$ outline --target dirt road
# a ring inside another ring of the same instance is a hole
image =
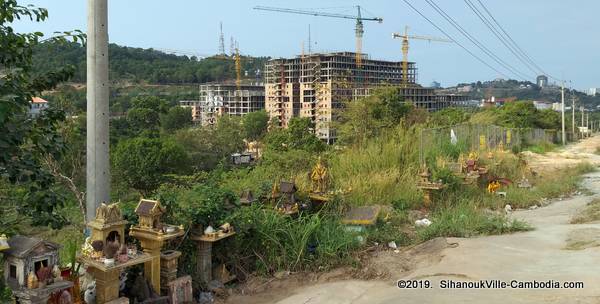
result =
[[[580,196],[556,202],[546,207],[531,210],[515,211],[509,216],[529,222],[536,229],[529,232],[506,235],[471,238],[450,238],[445,241],[458,245],[440,248],[436,254],[437,258],[425,259],[414,271],[394,273],[388,281],[367,281],[351,280],[311,285],[288,290],[273,290],[257,297],[233,297],[228,303],[263,303],[298,304],[329,303],[333,304],[392,303],[600,303],[600,246],[600,229],[600,224],[571,225],[569,219],[595,197],[600,197],[600,171],[586,175],[583,186],[591,191],[592,195]],[[548,170],[549,165],[554,169],[584,161],[600,165],[600,157],[592,153],[600,146],[600,137],[594,137],[560,151],[541,156],[529,154],[533,167]],[[556,281],[560,284],[567,281],[583,282],[584,289],[440,289],[441,280],[451,280],[464,282],[484,280],[499,280],[509,283],[513,280],[522,281]],[[409,280],[413,279],[430,281],[433,288],[400,289],[395,286],[398,279]],[[567,240],[573,238],[589,241],[589,246],[581,250],[565,250]],[[389,262],[391,270],[395,267],[393,258]]]

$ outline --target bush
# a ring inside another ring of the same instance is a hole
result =
[[[232,260],[242,265],[244,256],[256,256],[255,263],[250,266],[262,273],[271,273],[282,270],[297,271],[332,267],[349,258],[352,251],[359,246],[354,233],[347,232],[337,217],[323,214],[300,214],[296,219],[281,215],[272,209],[264,209],[259,206],[238,209],[230,218],[230,222],[235,223],[238,234],[236,238],[232,240],[232,246],[228,250],[232,256]]]

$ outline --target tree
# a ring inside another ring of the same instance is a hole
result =
[[[147,136],[153,137],[157,136],[161,125],[160,118],[161,114],[167,113],[167,104],[165,100],[154,96],[140,96],[132,99],[132,108],[127,113],[127,121],[132,133],[139,135],[143,133]]]
[[[213,170],[218,164],[228,160],[232,153],[240,152],[244,149],[243,132],[239,117],[232,117],[222,116],[217,122],[216,126],[212,127],[206,127],[185,129],[177,131],[174,136],[177,142],[183,147],[190,157],[192,167],[196,170]]]
[[[267,112],[263,110],[255,112],[252,112],[245,115],[242,120],[242,124],[244,128],[245,134],[245,138],[251,141],[256,141],[261,139],[266,134],[269,122],[269,116]]]
[[[561,115],[559,112],[549,109],[538,111],[538,113],[535,125],[539,128],[546,129],[554,129],[556,130],[561,128]]]
[[[218,150],[222,156],[229,157],[232,153],[241,152],[245,146],[243,139],[243,130],[240,118],[236,116],[223,116],[218,119],[214,133]]]
[[[513,128],[530,128],[535,127],[537,110],[532,102],[524,101],[517,101],[513,102],[507,103],[499,109],[499,123],[503,126]]]
[[[161,120],[161,124],[163,128],[166,132],[173,132],[177,130],[189,127],[192,125],[192,113],[191,108],[187,108],[176,106],[171,108],[170,108],[166,114],[162,115]]]
[[[60,227],[66,220],[55,213],[55,209],[64,202],[64,198],[52,189],[54,178],[42,165],[42,158],[48,154],[59,160],[64,148],[64,141],[56,130],[64,118],[64,113],[56,109],[49,109],[35,118],[28,115],[30,100],[35,96],[41,96],[42,92],[53,89],[61,82],[68,80],[75,69],[71,66],[60,66],[45,72],[36,71],[33,67],[33,48],[45,43],[65,43],[69,38],[77,42],[85,37],[80,31],[63,33],[56,37],[44,40],[42,33],[16,33],[11,25],[14,20],[27,19],[36,22],[43,22],[48,16],[48,10],[41,8],[19,6],[16,0],[1,0],[0,5],[0,127],[0,136],[0,176],[13,185],[26,188],[27,194],[23,198],[23,205],[19,206],[20,213],[32,216],[34,224],[50,224],[54,227]]]
[[[277,128],[268,133],[265,139],[267,149],[275,151],[279,151],[300,150],[317,153],[326,150],[326,144],[316,137],[313,132],[314,126],[309,118],[301,118],[295,117],[289,120],[288,129],[283,129]]]
[[[372,95],[356,101],[351,101],[346,103],[346,108],[340,114],[340,119],[338,123],[338,128],[339,142],[344,144],[359,143],[378,135],[383,130],[396,125],[411,112],[414,107],[411,103],[405,102],[400,94],[399,89],[395,88],[383,88],[378,90]]]
[[[458,124],[463,123],[469,120],[469,114],[465,110],[458,108],[446,108],[439,111],[432,113],[430,117],[430,123],[434,126],[450,126]]]
[[[139,191],[143,195],[147,195],[157,188],[164,180],[164,174],[184,174],[188,173],[189,162],[188,157],[182,146],[169,139],[137,137],[132,139],[125,140],[119,143],[113,153],[113,161],[115,176],[129,187]]]

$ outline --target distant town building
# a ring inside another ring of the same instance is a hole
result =
[[[590,96],[594,96],[600,92],[600,88],[591,88],[589,89],[588,89],[586,93]]]
[[[48,108],[48,102],[45,100],[41,98],[37,97],[33,97],[31,102],[30,103],[29,115],[33,117],[40,115],[42,111],[43,111]]]
[[[467,93],[472,91],[473,89],[472,85],[463,85],[465,86],[461,86],[457,87],[457,92],[463,93]]]
[[[291,117],[308,117],[315,123],[315,135],[327,143],[333,143],[337,137],[335,130],[331,127],[331,123],[337,119],[338,111],[342,109],[344,102],[354,100],[371,95],[374,90],[380,87],[387,86],[398,87],[400,95],[417,106],[431,111],[435,111],[449,106],[458,100],[464,100],[465,96],[455,95],[438,95],[433,88],[424,88],[416,83],[417,75],[417,70],[415,62],[408,62],[407,76],[403,73],[402,62],[396,62],[370,59],[366,54],[362,54],[362,66],[357,65],[356,54],[351,52],[337,52],[333,53],[319,53],[287,59],[283,58],[269,60],[265,67],[265,101],[266,109],[272,119],[276,119],[282,127],[287,127]],[[403,80],[406,80],[407,87],[403,87]]]
[[[516,97],[497,98],[494,96],[492,96],[488,99],[483,99],[481,103],[483,107],[500,107],[508,103],[516,101]]]
[[[535,101],[535,100],[533,101],[534,107],[538,110],[544,110],[553,109],[553,105],[551,102],[543,101]]]
[[[562,103],[558,102],[554,102],[556,103],[552,103],[552,110],[559,112],[563,111],[562,110]]]
[[[203,126],[215,124],[218,118],[223,115],[236,116],[243,116],[248,113],[257,111],[264,110],[265,106],[265,95],[264,86],[262,83],[243,84],[239,88],[234,84],[204,84],[199,86],[199,100],[188,100],[180,101],[180,106],[184,107],[188,107],[192,109],[192,121]]]
[[[540,87],[546,87],[548,84],[548,77],[544,75],[539,75],[538,77],[537,75],[536,84]]]

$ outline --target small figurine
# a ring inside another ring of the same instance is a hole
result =
[[[213,227],[209,225],[204,231],[204,235],[205,234],[209,235],[214,233],[215,232]]]
[[[119,251],[120,247],[120,244],[118,240],[114,240],[114,241],[108,241],[104,249],[104,253],[106,258],[111,259],[115,257]]]
[[[91,237],[87,237],[84,243],[81,248],[81,252],[84,257],[92,257],[94,250],[94,249],[92,246]]]
[[[232,229],[231,225],[228,223],[224,223],[220,228],[223,233],[229,233]]]
[[[72,304],[73,302],[73,298],[71,294],[67,290],[63,290],[61,294],[60,293],[59,304]]]
[[[91,255],[92,258],[98,259],[102,257],[104,248],[104,244],[103,241],[98,240],[91,242],[91,245],[93,249],[93,251]]]
[[[313,184],[313,192],[318,193],[324,193],[326,189],[327,185],[327,169],[324,164],[321,158],[319,157],[318,161],[312,171],[310,177]]]
[[[52,273],[55,281],[62,281],[61,271],[58,265],[54,265]]]
[[[39,284],[38,283],[38,279],[36,275],[35,275],[33,271],[31,271],[28,276],[27,279],[27,288],[30,289],[37,289]]]
[[[88,285],[84,294],[84,297],[85,303],[90,304],[95,304],[96,302],[96,285],[95,281]]]
[[[136,256],[137,254],[137,247],[135,245],[131,245],[128,249],[128,255],[132,257]]]
[[[51,270],[50,268],[46,266],[42,266],[37,272],[36,274],[37,276],[39,287],[43,288],[46,286],[50,279],[52,274],[51,275]]]
[[[121,246],[119,250],[119,254],[117,258],[120,263],[124,263],[128,261],[129,257],[128,256],[128,250],[126,245],[125,244],[121,244]]]

